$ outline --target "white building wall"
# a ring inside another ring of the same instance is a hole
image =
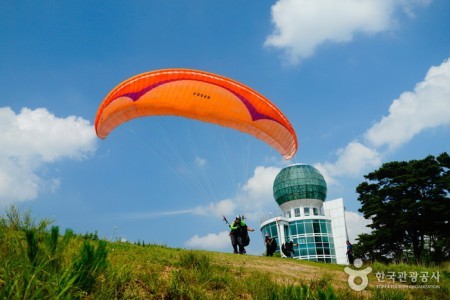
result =
[[[343,198],[339,198],[334,200],[326,201],[323,204],[325,215],[331,218],[331,222],[333,234],[334,243],[336,255],[336,260],[337,264],[348,264],[346,253],[346,242],[348,239],[345,216],[345,211]]]

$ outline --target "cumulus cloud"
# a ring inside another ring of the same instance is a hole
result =
[[[448,59],[439,65],[431,67],[427,73],[424,80],[416,85],[414,90],[402,93],[399,98],[394,100],[389,109],[389,114],[383,117],[365,132],[363,142],[353,141],[343,148],[336,152],[337,160],[333,162],[317,163],[315,165],[330,185],[338,185],[338,177],[347,176],[358,176],[365,172],[381,165],[383,156],[387,153],[382,150],[385,145],[388,151],[392,151],[413,139],[418,134],[425,130],[441,126],[448,126],[450,122],[450,60]]]
[[[273,196],[273,183],[277,174],[278,174],[281,169],[277,167],[269,166],[257,166],[254,171],[253,175],[249,178],[245,184],[241,186],[239,190],[232,200],[235,205],[235,214],[244,214],[246,218],[253,221],[257,221],[261,216],[274,208],[275,204]]]
[[[260,208],[264,206],[269,203],[273,203],[273,183],[277,175],[281,169],[277,167],[259,166],[255,168],[253,175],[242,188],[243,195],[240,195],[240,197],[245,197],[245,199],[252,207],[256,208]]]
[[[40,172],[44,165],[63,159],[73,159],[80,160],[85,159],[96,150],[96,137],[93,128],[88,121],[79,117],[71,116],[64,118],[59,118],[49,112],[44,107],[33,110],[24,107],[18,115],[10,107],[2,107],[0,113],[0,204],[6,204],[18,201],[33,200],[42,191],[53,191],[60,185],[59,178],[44,178]]]
[[[236,205],[234,201],[229,199],[225,199],[217,202],[211,203],[207,206],[197,206],[197,207],[193,209],[192,213],[198,215],[211,215],[216,217],[218,216],[220,217],[224,215],[233,215],[235,211]]]
[[[326,43],[340,43],[352,41],[357,34],[374,34],[391,29],[395,21],[395,11],[401,7],[408,15],[412,15],[416,5],[427,5],[429,1],[421,0],[306,0],[279,0],[271,7],[272,21],[275,28],[272,34],[268,36],[264,46],[278,48],[284,50],[286,60],[292,64],[297,64],[302,60],[313,55],[318,47]]]
[[[196,235],[192,237],[192,238],[185,242],[186,247],[190,248],[199,249],[212,250],[219,251],[230,247],[229,231],[223,231],[219,233],[208,233],[207,235],[203,236]]]
[[[372,231],[371,230],[367,225],[371,224],[371,221],[366,219],[361,215],[355,212],[347,211],[345,211],[345,215],[346,223],[347,227],[348,237],[351,243],[357,242],[356,241],[356,239],[360,234],[365,233],[369,233]]]
[[[440,65],[431,67],[426,75],[425,79],[416,85],[414,91],[403,92],[398,99],[394,100],[389,109],[389,114],[385,116],[365,133],[365,137],[369,143],[376,147],[380,147],[386,145],[392,150],[402,145],[411,140],[414,136],[427,129],[450,124],[450,60],[448,59]]]
[[[354,141],[348,144],[344,149],[340,149],[336,152],[338,159],[333,163],[326,162],[324,163],[318,163],[314,165],[322,174],[327,182],[328,184],[336,184],[336,177],[347,176],[355,176],[359,175],[366,170],[379,166],[381,163],[381,155],[374,149],[372,149],[358,142]]]

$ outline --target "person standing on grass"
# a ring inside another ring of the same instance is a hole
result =
[[[275,239],[270,237],[269,234],[265,234],[265,240],[266,252],[266,256],[273,256],[273,255],[275,252],[277,247],[277,243]]]
[[[346,252],[348,259],[350,265],[352,265],[354,261],[353,252],[352,248],[353,248],[351,243],[347,240],[346,242],[347,246],[347,250]]]

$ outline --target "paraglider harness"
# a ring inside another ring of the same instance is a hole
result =
[[[234,234],[235,235],[241,237],[242,245],[243,247],[248,246],[250,242],[250,238],[248,233],[248,229],[246,223],[243,227],[241,224],[242,221],[237,224],[234,222],[232,224],[238,228],[234,230],[231,230],[230,235]],[[231,225],[228,221],[224,215],[223,217],[223,221],[231,227]],[[244,218],[246,217],[242,216],[242,220],[246,219]]]

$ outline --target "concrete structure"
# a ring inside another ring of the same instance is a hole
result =
[[[266,218],[261,220],[260,228],[263,235],[268,234],[276,239],[279,251],[282,245],[290,240],[294,241],[294,258],[321,262],[347,264],[346,249],[347,231],[346,227],[344,203],[342,198],[324,202],[326,198],[327,186],[325,180],[318,170],[307,164],[294,164],[281,170],[275,179],[273,187],[274,196],[282,212],[280,216]]]

